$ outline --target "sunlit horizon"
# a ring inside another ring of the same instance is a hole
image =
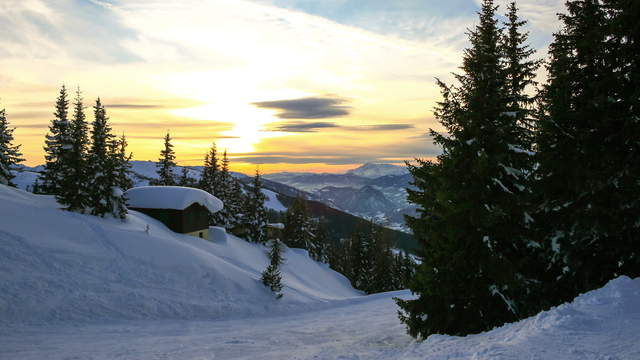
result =
[[[9,0],[0,5],[0,25],[7,29],[0,43],[0,108],[6,108],[7,118],[29,166],[43,164],[43,145],[60,87],[65,84],[72,100],[77,86],[82,90],[88,121],[92,119],[92,106],[98,96],[105,105],[115,135],[126,134],[134,160],[157,160],[167,130],[172,136],[178,165],[199,165],[214,141],[220,153],[227,149],[233,170],[250,174],[258,167],[261,172],[343,172],[365,163],[389,163],[400,165],[415,158],[434,158],[439,152],[427,135],[429,128],[440,129],[431,112],[440,96],[435,77],[451,83],[467,40],[463,30],[474,25],[479,4],[478,0],[456,0],[446,4],[430,3],[370,1],[366,7],[356,0],[312,4],[307,0],[196,0],[156,2],[147,0],[69,0],[52,3],[41,0]],[[562,1],[551,0],[537,1],[519,1],[522,17],[530,21],[529,30],[538,58],[543,58],[557,22],[555,15],[562,7]],[[504,0],[499,11],[505,12]]]

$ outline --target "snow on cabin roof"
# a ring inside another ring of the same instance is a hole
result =
[[[125,192],[128,207],[135,208],[158,209],[171,209],[182,210],[190,206],[195,203],[197,203],[205,207],[212,213],[222,210],[223,206],[222,201],[205,191],[193,188],[176,186],[143,186],[130,189]]]

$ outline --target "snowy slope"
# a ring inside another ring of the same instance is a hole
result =
[[[325,302],[360,296],[343,276],[310,259],[304,251],[286,250],[283,274],[285,286],[283,299],[278,301],[258,280],[267,263],[264,247],[230,236],[225,243],[212,243],[196,238],[171,232],[162,224],[140,213],[132,211],[125,222],[60,211],[53,197],[33,194],[0,185],[0,324],[35,323],[49,323],[61,321],[129,320],[138,319],[216,319],[264,314],[277,314],[318,306]],[[146,234],[147,223],[150,231]]]
[[[262,189],[262,193],[266,196],[265,204],[265,208],[284,212],[288,209],[280,202],[277,197],[277,193],[273,191],[266,189]]]
[[[74,324],[63,324],[52,326],[16,326],[0,328],[0,358],[7,359],[170,359],[321,359],[468,360],[519,359],[528,360],[640,360],[640,280],[622,277],[612,281],[602,289],[590,292],[579,297],[574,301],[520,322],[504,326],[485,333],[463,337],[435,335],[418,344],[406,334],[403,325],[398,321],[392,296],[409,297],[406,291],[371,295],[342,301],[322,310],[248,319],[232,319],[220,321],[144,321],[91,324],[80,327]]]

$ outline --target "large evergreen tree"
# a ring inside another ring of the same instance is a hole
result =
[[[160,157],[157,164],[157,168],[158,180],[154,183],[157,185],[167,186],[176,185],[174,170],[176,166],[175,159],[175,154],[171,140],[170,133],[169,135],[168,131],[164,139],[164,147],[160,153]]]
[[[6,115],[5,108],[0,111],[0,184],[4,185],[15,186],[11,181],[14,177],[11,171],[14,166],[23,161],[22,155],[19,150],[20,145],[13,145],[13,134],[14,128],[9,128],[9,124]]]
[[[112,134],[105,108],[102,104],[100,99],[98,98],[94,107],[94,120],[92,123],[91,138],[92,140],[88,155],[90,166],[89,171],[91,179],[91,190],[90,199],[91,213],[94,215],[103,216],[110,214],[119,218],[124,218],[126,214],[126,208],[124,205],[123,193],[119,186],[119,174],[121,171],[118,156],[120,152],[118,142]]]
[[[546,297],[554,304],[573,298],[576,294],[601,286],[610,279],[621,274],[640,276],[640,243],[636,240],[640,225],[637,219],[640,209],[638,176],[640,172],[640,108],[639,99],[640,77],[637,15],[640,8],[637,1],[611,0],[576,0],[567,2],[567,14],[559,15],[564,27],[554,35],[554,41],[550,47],[550,60],[547,66],[548,79],[542,91],[539,131],[537,139],[538,153],[537,185],[536,192],[541,196],[538,226],[550,264],[546,272],[547,288]]]
[[[54,116],[49,127],[49,131],[46,137],[44,150],[45,152],[45,163],[43,172],[39,183],[39,190],[43,193],[56,195],[59,202],[64,205],[68,205],[68,199],[59,197],[63,192],[63,187],[67,193],[69,190],[73,165],[71,159],[71,151],[73,147],[72,128],[68,118],[69,101],[67,97],[67,91],[65,86],[63,85],[56,100]]]
[[[266,228],[268,222],[264,202],[266,198],[262,191],[261,177],[258,170],[257,170],[246,198],[243,214],[243,222],[242,226],[245,228],[247,240],[258,243],[265,243],[267,239]]]
[[[69,151],[70,170],[65,181],[66,185],[61,190],[60,197],[69,210],[83,212],[90,206],[90,198],[89,196],[91,183],[88,180],[89,171],[87,158],[88,142],[88,127],[81,94],[79,87],[76,92],[76,97],[73,104],[73,117],[71,121],[70,128],[72,145]]]
[[[465,50],[460,74],[456,75],[459,85],[449,86],[439,81],[443,97],[434,114],[449,134],[441,134],[431,131],[435,143],[444,149],[437,162],[418,160],[417,165],[409,166],[416,190],[409,190],[409,200],[419,206],[418,216],[407,220],[421,246],[421,263],[409,288],[419,297],[412,300],[397,300],[401,310],[400,317],[411,335],[423,338],[436,332],[459,335],[483,331],[528,314],[522,294],[530,291],[528,278],[522,271],[522,262],[532,245],[524,236],[529,216],[523,194],[528,193],[526,177],[531,163],[527,140],[523,133],[523,124],[513,112],[515,106],[523,106],[518,91],[521,85],[509,88],[509,79],[526,79],[526,75],[517,75],[512,59],[504,59],[509,50],[502,41],[504,35],[496,20],[493,0],[484,0],[478,25],[468,33],[471,47]]]

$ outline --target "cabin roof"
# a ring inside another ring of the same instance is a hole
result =
[[[125,192],[127,199],[127,206],[131,208],[154,209],[168,209],[183,210],[195,203],[202,205],[212,213],[222,210],[224,204],[219,199],[207,192],[202,190],[193,188],[176,186],[144,186],[130,189]]]

